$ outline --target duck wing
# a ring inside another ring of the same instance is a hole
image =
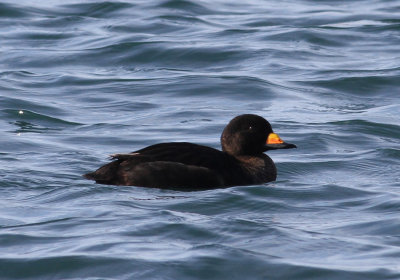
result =
[[[243,180],[243,184],[248,181],[243,175],[243,171],[237,159],[230,155],[212,148],[200,145],[184,142],[174,142],[157,144],[126,154],[117,154],[111,155],[113,161],[100,168],[94,172],[86,174],[86,178],[94,180],[99,183],[122,185],[131,185],[154,186],[160,187],[162,185],[168,186],[189,185],[196,188],[202,186],[215,187],[228,186]]]
[[[184,142],[175,142],[171,143],[166,143],[156,144],[133,152],[134,155],[151,158],[152,161],[165,161],[182,163],[182,164],[199,166],[218,170],[231,161],[236,162],[235,158],[227,154],[216,149],[201,145]]]
[[[238,160],[234,157],[228,154],[212,148],[200,145],[184,142],[174,142],[157,144],[126,154],[117,154],[111,155],[113,161],[101,167],[94,172],[86,174],[85,177],[89,179],[94,180],[98,183],[120,185],[130,185],[169,188],[180,187],[198,189],[219,187],[244,184],[248,184],[250,181]]]
[[[124,161],[125,160],[132,159],[157,162],[158,161],[173,162],[209,168],[218,170],[230,162],[237,163],[237,160],[233,157],[216,149],[201,145],[184,142],[173,142],[167,143],[156,144],[130,153],[122,154],[112,154],[110,158]]]

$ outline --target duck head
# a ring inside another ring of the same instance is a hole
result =
[[[296,148],[296,145],[285,142],[275,133],[273,131],[269,122],[260,116],[251,114],[243,114],[245,115],[240,115],[232,119],[224,129],[221,136],[221,143],[223,151],[235,156],[252,155],[258,155],[268,150]]]

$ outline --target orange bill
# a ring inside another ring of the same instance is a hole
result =
[[[274,133],[270,133],[267,139],[266,144],[281,144],[285,142],[280,138],[278,134]]]
[[[269,134],[264,147],[264,151],[271,150],[281,149],[285,149],[296,148],[296,145],[289,143],[286,142],[281,139],[278,134],[274,133],[271,133]]]

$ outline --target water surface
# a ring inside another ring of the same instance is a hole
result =
[[[399,94],[400,84],[400,1],[243,1],[236,3],[229,1],[96,1],[7,1],[0,2],[0,199],[0,279],[400,279],[400,170]],[[298,149],[269,152],[278,167],[278,180],[272,183],[198,192],[183,192],[143,188],[96,185],[80,176],[108,162],[107,154],[133,151],[154,143],[172,141],[188,141],[219,148],[219,134],[231,118],[242,113],[255,113],[267,118],[282,138],[297,145]]]

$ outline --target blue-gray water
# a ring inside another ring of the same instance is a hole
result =
[[[192,0],[124,1],[20,1],[2,0],[0,7],[0,279],[318,279],[400,279],[400,1],[261,1]],[[272,183],[198,192],[183,192],[143,188],[96,185],[80,176],[107,162],[110,153],[133,151],[157,142],[188,141],[219,148],[219,134],[232,117],[243,113],[255,113],[267,118],[282,138],[297,145],[298,149],[269,152],[278,166],[278,180]]]

